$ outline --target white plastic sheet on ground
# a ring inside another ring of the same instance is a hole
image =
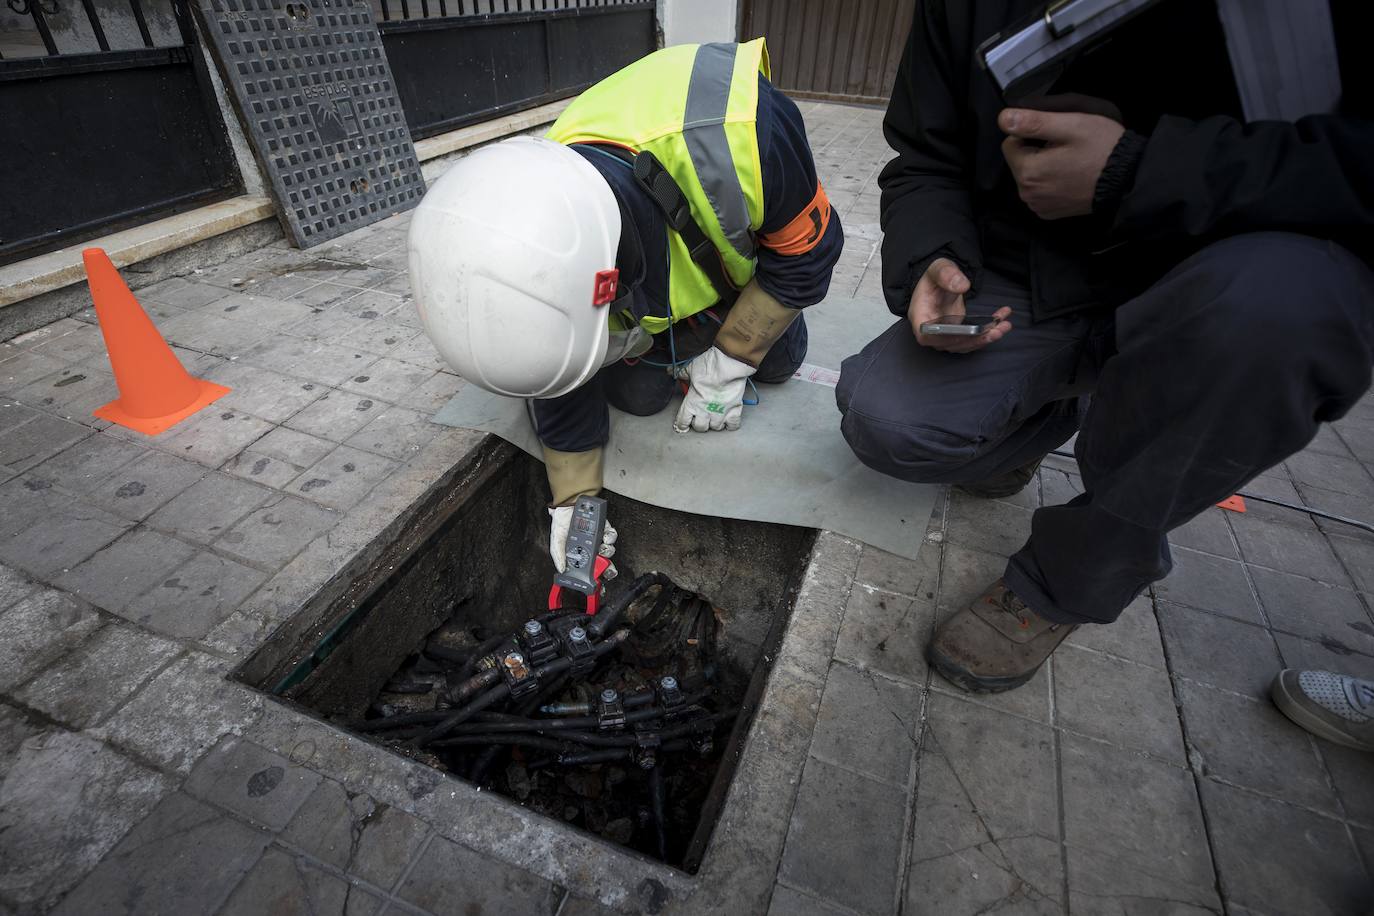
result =
[[[760,385],[761,405],[745,408],[742,428],[736,432],[675,433],[671,427],[680,399],[655,417],[640,418],[611,409],[611,436],[606,456],[606,487],[618,494],[666,508],[700,514],[827,529],[913,560],[925,534],[938,488],[899,481],[866,468],[858,462],[840,434],[833,387],[842,358],[858,351],[894,320],[880,300],[832,298],[805,311],[811,337],[808,357],[797,377],[782,385]],[[540,450],[523,401],[499,397],[468,384],[435,417],[436,423],[491,432],[539,458]]]

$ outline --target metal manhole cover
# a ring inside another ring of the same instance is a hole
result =
[[[367,3],[347,0],[197,0],[222,73],[231,86],[244,125],[273,186],[281,215],[295,244],[304,249],[418,204],[426,189],[381,42]]]

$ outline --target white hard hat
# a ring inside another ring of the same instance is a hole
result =
[[[553,398],[577,388],[601,368],[608,346],[607,304],[616,296],[615,260],[621,228],[620,211],[610,187],[594,167],[569,147],[544,139],[520,136],[478,150],[457,162],[429,190],[413,215],[409,237],[409,264],[414,296],[425,330],[444,359],[464,378],[498,395]]]

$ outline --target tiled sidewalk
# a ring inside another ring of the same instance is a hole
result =
[[[413,913],[595,913],[595,882],[521,870],[497,838],[469,835],[430,771],[396,765],[364,743],[298,724],[274,704],[222,677],[481,439],[427,420],[463,384],[436,359],[406,298],[403,215],[306,253],[279,244],[138,294],[191,371],[233,387],[233,394],[154,440],[94,420],[89,412],[115,394],[101,338],[88,312],[0,346],[0,912]],[[1079,632],[1027,688],[993,698],[967,698],[927,671],[921,650],[936,621],[977,594],[1024,539],[1033,507],[1065,501],[1077,486],[1071,463],[1051,460],[1031,490],[1008,502],[945,499],[916,564],[857,547],[825,683],[795,683],[796,724],[789,739],[810,744],[804,772],[777,809],[791,814],[775,872],[771,913],[1358,913],[1374,904],[1368,870],[1374,850],[1374,799],[1368,759],[1310,739],[1272,709],[1264,690],[1282,663],[1374,673],[1374,536],[1253,503],[1245,516],[1212,509],[1175,537],[1177,570],[1114,626]],[[804,104],[822,179],[844,220],[847,240],[832,298],[879,295],[876,170],[888,155],[875,110]],[[1253,483],[1254,492],[1374,519],[1374,401],[1369,400],[1300,455]],[[668,908],[720,912],[729,882],[712,893]],[[616,904],[626,911],[653,911],[652,894]]]

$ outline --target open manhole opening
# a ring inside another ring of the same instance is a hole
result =
[[[407,515],[412,520],[364,555],[375,558],[366,568],[344,570],[345,583],[308,605],[241,668],[240,679],[398,754],[496,792],[566,828],[580,830],[694,873],[710,840],[783,633],[814,538],[810,529],[686,514],[609,494],[609,518],[620,532],[615,561],[619,575],[607,585],[602,614],[619,604],[624,611],[603,633],[581,611],[548,611],[553,568],[547,553],[546,487],[541,463],[497,440],[489,440],[470,473],[432,492]],[[590,662],[582,653],[588,643],[600,653]]]

